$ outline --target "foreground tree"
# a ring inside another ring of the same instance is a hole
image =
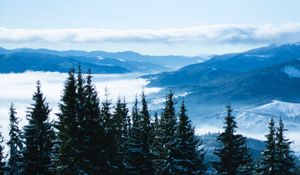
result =
[[[6,171],[7,173],[6,168],[5,158],[6,156],[4,154],[4,139],[1,133],[0,134],[0,175],[6,175]]]
[[[155,174],[158,174],[158,171],[161,166],[161,154],[163,151],[163,147],[161,139],[163,138],[161,136],[160,121],[157,113],[155,113],[154,118],[154,122],[152,125],[152,135],[153,141],[151,144],[151,152],[153,157],[152,160],[154,170]]]
[[[155,172],[153,172],[151,159],[149,157],[147,151],[144,149],[142,141],[143,139],[142,133],[143,135],[143,120],[141,115],[140,114],[138,106],[138,101],[136,98],[134,105],[132,109],[132,126],[130,132],[130,137],[127,154],[127,159],[128,165],[126,169],[127,169],[127,174],[134,175],[144,174],[147,175],[151,175]]]
[[[115,106],[113,115],[112,116],[112,122],[114,126],[112,131],[114,134],[115,142],[116,146],[115,147],[117,152],[116,163],[120,165],[119,168],[119,174],[120,174],[124,173],[126,164],[125,158],[126,160],[126,153],[128,148],[129,140],[130,120],[129,120],[127,104],[126,104],[125,100],[122,101],[120,97],[119,97]]]
[[[276,160],[275,141],[275,123],[273,119],[271,119],[268,126],[269,130],[269,134],[267,136],[266,134],[267,141],[264,143],[266,143],[266,147],[262,154],[261,166],[259,170],[259,173],[261,173],[265,175],[275,175],[276,173],[275,169],[276,165]]]
[[[65,83],[64,89],[61,101],[59,105],[59,109],[57,126],[58,132],[58,139],[57,143],[58,151],[57,160],[53,163],[57,166],[56,174],[80,174],[82,171],[80,163],[80,158],[77,153],[78,149],[78,133],[79,135],[78,124],[76,119],[77,113],[77,104],[76,81],[74,73],[74,69],[69,71],[69,75]]]
[[[104,132],[104,139],[102,145],[103,143],[104,148],[103,153],[104,151],[104,157],[106,161],[106,164],[104,168],[105,169],[105,173],[103,174],[119,174],[122,169],[122,165],[118,163],[120,162],[120,158],[118,152],[118,147],[116,137],[115,138],[116,124],[113,120],[113,116],[111,112],[111,101],[109,98],[109,94],[107,89],[105,89],[105,98],[101,105],[101,109],[100,114],[103,121],[102,128],[103,126]]]
[[[77,72],[76,87],[76,109],[75,107],[76,113],[75,120],[75,124],[77,128],[77,136],[75,139],[76,143],[75,148],[76,146],[76,152],[77,162],[79,167],[78,168],[79,172],[83,174],[88,172],[90,165],[90,163],[86,156],[84,152],[85,142],[87,138],[83,138],[85,137],[87,133],[85,113],[88,111],[85,109],[86,105],[86,95],[84,87],[85,81],[81,71],[81,65],[79,64]]]
[[[152,160],[153,156],[150,150],[151,143],[153,142],[151,132],[151,128],[152,130],[150,119],[151,121],[151,117],[149,113],[148,106],[145,93],[143,90],[141,97],[141,108],[140,113],[141,121],[141,127],[140,125],[142,132],[141,139],[141,143],[143,148],[145,152],[145,159],[149,160],[145,163],[147,163],[147,169],[152,173],[154,172]]]
[[[276,136],[275,140],[276,140],[275,146],[276,160],[276,168],[275,166],[276,175],[294,175],[296,170],[295,159],[294,161],[293,153],[290,148],[290,145],[292,142],[285,138],[284,133],[287,129],[284,128],[284,125],[281,119],[280,119],[278,128],[277,129]]]
[[[175,142],[177,138],[176,132],[177,128],[177,122],[174,105],[175,104],[173,95],[174,96],[173,92],[171,92],[167,95],[166,99],[165,106],[162,113],[160,123],[160,135],[161,135],[159,139],[161,141],[162,147],[160,154],[159,152],[160,158],[158,164],[160,164],[158,171],[159,174],[172,174],[172,170],[174,167],[173,161],[174,157],[173,153],[176,148],[176,142]]]
[[[191,122],[186,114],[186,109],[183,101],[180,109],[179,120],[176,136],[177,135],[175,143],[175,149],[168,154],[172,153],[173,155],[169,156],[169,158],[174,158],[170,160],[170,164],[172,167],[168,174],[182,174],[197,175],[204,174],[206,169],[204,162],[204,152],[203,148],[200,143],[200,141],[195,135],[194,129],[191,124]]]
[[[8,174],[11,175],[17,175],[21,173],[22,159],[22,154],[23,144],[21,138],[21,131],[18,126],[19,122],[19,119],[17,118],[15,109],[13,103],[12,103],[9,110],[9,122],[10,120],[9,129],[9,140],[7,143],[7,144],[9,148],[9,156],[10,154],[8,161]]]
[[[90,69],[86,79],[86,84],[82,93],[85,94],[84,98],[84,104],[82,104],[84,112],[83,111],[82,132],[83,136],[82,145],[82,158],[84,161],[85,166],[84,167],[86,172],[90,174],[100,174],[105,171],[103,168],[106,164],[103,151],[104,149],[103,144],[104,134],[104,130],[102,124],[102,119],[100,115],[100,104],[99,100],[98,95],[92,82],[92,78],[91,74]]]
[[[43,94],[40,89],[40,84],[41,83],[37,82],[37,89],[33,96],[33,100],[34,102],[29,109],[27,117],[29,124],[24,127],[25,144],[24,153],[24,169],[23,174],[34,175],[39,175],[41,174],[46,175],[51,174],[49,170],[51,163],[51,153],[53,140],[55,135],[50,122],[49,121],[49,116],[50,110],[48,105],[45,101]]]
[[[213,163],[214,167],[218,174],[235,175],[244,174],[248,171],[247,167],[251,167],[250,163],[252,162],[251,157],[245,155],[249,154],[248,151],[246,144],[246,138],[239,134],[236,134],[236,130],[237,126],[235,121],[235,117],[232,114],[232,110],[230,105],[228,105],[227,108],[227,115],[225,118],[225,124],[224,129],[226,130],[219,135],[217,139],[221,144],[221,148],[216,150],[215,149],[215,154],[219,157],[219,161]]]

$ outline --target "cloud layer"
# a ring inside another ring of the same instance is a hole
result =
[[[183,28],[155,29],[139,29],[135,30],[105,29],[94,28],[70,29],[19,29],[0,27],[0,43],[68,43],[101,43],[105,42],[116,43],[160,43],[173,44],[185,42],[193,42],[207,44],[261,44],[278,43],[295,42],[300,41],[300,23],[287,23],[289,24],[273,25],[268,24],[259,26],[249,25],[213,25]]]
[[[29,107],[32,102],[32,97],[37,79],[41,81],[41,85],[42,91],[46,97],[46,101],[49,103],[51,110],[50,117],[55,120],[56,116],[55,113],[59,112],[58,109],[58,105],[63,89],[63,84],[68,74],[53,72],[26,72],[24,73],[20,73],[0,74],[0,131],[7,141],[8,136],[9,120],[8,114],[10,103],[13,102],[17,110],[17,115],[21,120],[20,126],[27,124],[26,115],[27,107]],[[100,96],[100,100],[104,100],[104,89],[108,88],[111,100],[115,102],[120,95],[121,98],[126,97],[126,101],[130,104],[133,102],[137,93],[141,93],[143,88],[146,94],[154,93],[159,91],[159,88],[146,88],[147,81],[143,79],[137,78],[141,75],[130,74],[124,75],[115,75],[117,74],[109,75],[95,74],[93,77],[94,83]]]

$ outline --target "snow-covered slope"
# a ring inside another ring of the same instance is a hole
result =
[[[271,118],[273,118],[278,121],[281,118],[287,128],[291,131],[298,131],[300,134],[300,103],[285,102],[273,100],[272,102],[258,106],[242,107],[244,108],[234,109],[233,115],[236,115],[236,120],[238,124],[239,130],[244,131],[248,133],[255,133],[266,132],[268,123]],[[205,116],[201,120],[204,125],[207,124],[207,125],[221,127],[223,124],[223,119],[226,114],[225,108],[223,112],[219,112],[211,115]]]
[[[270,119],[273,118],[276,120],[282,119],[288,129],[293,130],[300,129],[300,104],[298,103],[283,102],[274,100],[270,103],[255,107],[250,108],[245,110],[241,109],[237,110],[237,120],[243,128],[255,131],[264,131],[266,130],[266,126]]]

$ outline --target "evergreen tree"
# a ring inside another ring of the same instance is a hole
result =
[[[119,160],[115,135],[115,128],[116,126],[114,122],[113,123],[113,118],[111,112],[111,100],[109,100],[109,94],[107,89],[105,89],[105,99],[102,103],[100,114],[103,120],[104,138],[103,142],[104,150],[103,150],[106,162],[107,162],[106,166],[104,169],[107,171],[103,174],[117,174],[120,170],[121,168],[119,163],[118,165]]]
[[[291,141],[288,140],[290,139],[285,138],[284,133],[284,132],[288,130],[284,128],[284,125],[281,119],[280,119],[279,123],[279,127],[277,129],[276,136],[275,140],[276,140],[275,146],[276,152],[276,165],[275,169],[276,171],[276,175],[291,175],[295,174],[296,168],[295,161],[293,155],[293,151],[291,151],[290,147]]]
[[[161,136],[160,121],[158,117],[157,112],[155,112],[154,117],[154,122],[152,128],[152,134],[153,142],[151,144],[151,152],[153,156],[153,165],[155,174],[158,174],[158,171],[161,166],[161,154],[163,151],[163,147],[161,139],[163,138]]]
[[[6,156],[4,154],[4,139],[1,133],[0,134],[0,175],[6,175],[6,165],[5,160]]]
[[[40,84],[41,83],[37,82],[37,89],[33,96],[34,103],[32,105],[29,109],[27,117],[29,124],[24,127],[25,142],[24,157],[24,161],[25,165],[23,174],[33,175],[37,175],[41,174],[45,175],[50,174],[49,168],[51,163],[51,152],[53,140],[55,135],[50,122],[49,121],[49,116],[50,110],[48,105],[45,101],[43,94],[40,89]]]
[[[140,111],[141,121],[141,127],[142,132],[141,139],[141,143],[146,155],[145,155],[148,160],[146,165],[149,172],[153,172],[152,155],[150,152],[150,146],[152,141],[151,132],[151,124],[150,122],[151,118],[148,110],[148,106],[145,94],[143,90],[141,97],[141,104],[142,106]]]
[[[68,77],[65,83],[63,94],[59,106],[60,111],[58,115],[59,119],[57,124],[58,134],[58,140],[57,144],[59,145],[59,153],[57,157],[57,162],[55,162],[57,169],[57,174],[80,174],[81,172],[80,158],[77,153],[79,152],[78,137],[79,131],[77,121],[76,119],[77,115],[77,96],[76,89],[77,91],[76,81],[74,73],[74,69],[71,69]]]
[[[54,121],[53,124],[54,132],[55,136],[53,141],[52,142],[53,147],[52,145],[51,156],[50,155],[51,160],[51,163],[49,169],[49,171],[53,174],[59,174],[58,171],[58,164],[60,156],[60,147],[61,143],[58,137],[58,133],[55,128],[59,128],[58,127],[57,121]]]
[[[241,152],[243,156],[242,159],[239,169],[239,174],[242,175],[253,175],[257,172],[254,171],[256,170],[255,168],[255,164],[252,157],[251,158],[251,154],[248,147],[246,143],[246,141],[244,138],[243,142],[244,142],[242,147],[241,148]]]
[[[221,144],[221,148],[216,150],[214,153],[218,156],[219,160],[219,161],[213,163],[214,167],[216,170],[218,174],[235,175],[241,175],[248,171],[247,167],[251,167],[252,165],[248,163],[252,162],[251,158],[246,154],[249,154],[246,144],[246,138],[239,134],[235,134],[237,126],[235,121],[235,117],[232,114],[232,110],[230,105],[228,105],[227,108],[227,115],[225,118],[225,124],[224,129],[226,130],[219,135],[217,139]]]
[[[89,160],[86,159],[86,155],[84,155],[83,148],[85,146],[83,142],[84,142],[84,137],[86,133],[85,118],[85,113],[87,112],[85,108],[86,102],[86,96],[84,86],[85,80],[83,77],[80,64],[79,63],[78,69],[76,83],[76,109],[75,107],[76,112],[76,116],[75,120],[77,127],[77,131],[78,131],[76,139],[76,150],[77,162],[79,166],[78,168],[79,172],[83,174],[88,172],[86,172],[89,166]]]
[[[276,175],[275,166],[276,168],[276,160],[275,141],[275,123],[273,119],[271,119],[268,126],[269,130],[269,134],[267,135],[266,136],[267,140],[266,143],[266,147],[262,154],[262,157],[261,166],[259,170],[259,173],[261,173],[265,175]]]
[[[132,109],[132,126],[130,134],[130,138],[128,147],[127,156],[127,161],[128,165],[126,169],[127,169],[127,173],[125,174],[134,175],[139,175],[141,174],[146,175],[150,175],[154,173],[152,168],[148,166],[151,162],[146,151],[145,150],[141,141],[142,141],[143,125],[143,120],[138,108],[138,102],[136,98],[134,105]]]
[[[82,146],[84,165],[85,171],[89,174],[100,174],[105,171],[104,168],[106,164],[103,151],[104,149],[103,144],[104,134],[104,130],[102,124],[102,119],[100,115],[100,104],[99,100],[98,95],[92,82],[92,75],[89,69],[85,87],[84,85],[84,91],[80,93],[87,95],[86,96],[83,104],[83,110],[84,110],[83,114],[82,127],[82,135],[83,139],[82,142]]]
[[[118,170],[118,174],[120,174],[124,173],[125,159],[129,138],[128,111],[127,106],[125,100],[123,102],[119,97],[115,106],[114,112],[112,116],[112,123],[114,127],[113,127],[111,132],[112,132],[114,136],[114,140],[116,152],[115,163],[119,166]]]
[[[160,159],[157,163],[161,165],[158,170],[159,174],[172,174],[171,170],[173,166],[172,162],[173,156],[172,154],[174,149],[176,149],[175,146],[176,146],[175,142],[177,138],[176,139],[177,122],[174,105],[175,103],[173,97],[174,96],[173,92],[171,92],[167,95],[166,99],[165,106],[162,113],[160,123],[160,128],[161,136],[160,141],[162,142],[162,146],[163,148],[159,154],[160,154]]]
[[[7,144],[9,148],[9,154],[10,156],[8,162],[8,170],[9,168],[8,174],[11,175],[15,175],[20,174],[20,170],[22,165],[22,154],[23,144],[21,138],[22,133],[18,126],[19,122],[19,119],[17,118],[15,109],[13,103],[12,103],[10,107],[9,118],[10,123],[9,126],[10,130],[9,131],[9,140],[7,143]]]
[[[183,100],[180,110],[178,127],[177,132],[176,151],[174,154],[174,169],[173,173],[178,174],[186,174],[193,175],[204,174],[205,172],[206,167],[204,163],[204,149],[201,144],[199,139],[195,136],[194,128],[192,127],[191,122],[186,114],[186,109]]]

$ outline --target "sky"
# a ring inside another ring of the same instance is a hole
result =
[[[231,52],[236,52],[275,43],[279,44],[300,41],[300,0],[187,0],[62,0],[0,0],[0,46],[7,48],[29,47],[38,48],[45,48],[61,50],[73,49],[86,50],[124,51],[129,50],[152,55],[167,55],[171,54],[188,55],[196,55],[217,54]]]

